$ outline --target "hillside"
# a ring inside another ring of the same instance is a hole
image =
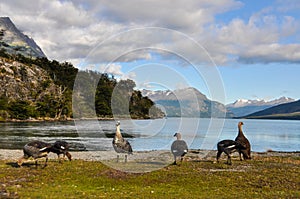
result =
[[[118,81],[107,74],[103,74],[93,71],[79,71],[69,63],[60,63],[56,61],[51,61],[46,58],[39,58],[33,59],[27,58],[21,55],[13,56],[1,51],[0,56],[0,121],[39,119],[39,120],[52,119],[59,120],[73,117],[76,113],[76,118],[87,117],[100,117],[111,118],[115,113],[119,116],[123,116],[135,118],[155,118],[164,116],[160,109],[156,108],[153,102],[148,98],[141,95],[140,91],[134,90],[135,84],[132,80],[122,80]],[[74,87],[75,78],[80,73],[81,80]],[[113,106],[117,108],[123,107],[122,109],[112,110]],[[75,97],[77,104],[72,104]],[[115,90],[116,86],[123,88]],[[116,93],[113,99],[112,98],[114,91]]]
[[[64,93],[67,90],[53,81],[46,70],[36,65],[27,65],[23,63],[6,58],[0,57],[0,120],[13,119],[23,119],[43,117],[61,118],[64,115],[64,117],[69,117],[66,103]]]
[[[248,115],[243,118],[256,119],[300,119],[300,100],[296,101],[279,105],[251,114]]]
[[[172,91],[168,90],[164,91],[157,91],[143,90],[142,93],[143,95],[147,96],[157,104],[163,106],[166,112],[169,117],[225,117],[227,113],[224,105],[218,102],[209,100],[206,96],[194,88],[189,87],[184,89],[179,89]]]

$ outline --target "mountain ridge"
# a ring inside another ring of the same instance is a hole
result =
[[[226,108],[233,113],[235,117],[240,117],[254,113],[277,105],[292,102],[296,100],[288,97],[284,97],[284,96],[279,98],[267,101],[265,100],[249,100],[241,99],[237,100],[233,103],[229,104],[226,105]]]
[[[299,100],[292,102],[278,105],[268,108],[264,110],[260,111],[244,116],[244,118],[255,119],[300,119],[300,100]]]
[[[42,57],[46,57],[46,56],[42,50],[36,43],[33,39],[22,33],[14,24],[9,17],[0,17],[0,48],[5,50],[8,53],[12,55],[16,54],[20,54],[26,57],[35,57],[33,58]]]
[[[283,96],[275,99],[269,100],[268,101],[263,99],[253,99],[255,100],[247,99],[239,99],[232,103],[225,105],[228,107],[240,107],[252,105],[254,106],[255,105],[275,105],[284,103],[289,102],[295,101],[294,99],[287,97]]]
[[[160,90],[156,91],[148,90],[144,89],[141,91],[143,96],[146,96],[152,100],[157,104],[163,106],[165,110],[167,115],[171,117],[226,117],[227,111],[224,104],[209,99],[203,94],[195,88],[191,87],[186,88],[173,90],[175,91],[167,90],[162,91]]]

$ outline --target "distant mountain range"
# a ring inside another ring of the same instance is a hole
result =
[[[32,38],[30,38],[26,35],[25,35],[18,29],[16,27],[10,19],[9,17],[0,17],[0,49],[5,49],[6,53],[15,54],[20,54],[26,57],[46,57],[42,50],[35,42]]]
[[[226,105],[226,106],[221,103],[214,101],[209,100],[206,96],[196,89],[191,87],[188,88],[175,90],[174,91],[166,90],[162,91],[142,90],[142,95],[148,97],[158,105],[161,105],[163,109],[165,109],[167,116],[174,117],[229,117],[264,118],[264,114],[271,114],[272,116],[272,112],[263,112],[263,110],[268,110],[271,108],[291,103],[291,105],[280,108],[280,115],[289,114],[295,115],[298,107],[292,107],[298,103],[292,104],[296,101],[294,99],[286,97],[280,97],[280,98],[268,101],[262,100],[245,100],[243,99],[237,100],[233,103]],[[273,114],[278,114],[276,110]],[[288,108],[287,111],[283,109]],[[270,118],[270,115],[266,116]]]
[[[262,100],[247,100],[241,99],[237,100],[233,103],[226,105],[227,110],[233,113],[235,117],[240,117],[248,115],[277,105],[287,103],[296,101],[294,99],[285,97],[282,97],[280,98],[268,101]]]
[[[251,114],[244,116],[244,118],[257,119],[300,119],[300,100],[297,101],[283,104],[282,104],[268,108],[264,110]]]
[[[226,117],[226,106],[218,102],[209,100],[207,97],[196,89],[191,87],[188,88],[179,89],[172,91],[168,90],[164,91],[157,91],[145,90],[145,89],[141,91],[143,96],[147,96],[158,105],[161,105],[165,110],[167,116],[174,117]]]

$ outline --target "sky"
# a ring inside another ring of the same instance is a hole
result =
[[[88,69],[109,73],[120,79],[129,78],[135,80],[137,89],[164,90],[171,90],[189,87],[194,87],[211,99],[226,104],[231,103],[238,99],[262,99],[269,100],[285,96],[300,100],[300,93],[298,88],[300,71],[300,0],[220,0],[216,1],[206,0],[187,0],[183,1],[175,0],[130,0],[126,1],[118,0],[22,0],[0,0],[0,16],[8,16],[21,31],[35,40],[49,59],[64,62],[71,62],[74,66],[83,70]]]

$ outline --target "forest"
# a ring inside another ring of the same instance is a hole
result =
[[[4,121],[11,120],[27,120],[31,118],[50,119],[64,119],[73,118],[76,114],[76,118],[90,117],[111,118],[116,116],[120,117],[143,118],[142,119],[163,117],[164,113],[159,109],[155,105],[148,97],[142,96],[141,92],[135,89],[136,85],[134,81],[129,79],[125,80],[118,80],[112,75],[95,71],[80,71],[71,64],[67,62],[61,63],[55,60],[50,60],[46,58],[33,58],[25,57],[19,54],[15,55],[8,54],[3,48],[0,52],[0,58],[9,62],[18,62],[23,64],[22,70],[17,71],[21,74],[21,79],[26,79],[27,70],[34,67],[39,67],[46,71],[49,77],[43,80],[39,88],[40,91],[34,90],[30,91],[30,95],[24,98],[9,96],[4,93],[0,93],[0,120]],[[55,84],[55,89],[49,89],[51,84]],[[0,72],[0,77],[5,76],[4,71]],[[40,93],[47,90],[49,92],[43,93],[42,98]],[[2,79],[2,86],[6,86]],[[71,102],[75,100],[75,105]],[[76,113],[77,109],[80,112]]]

